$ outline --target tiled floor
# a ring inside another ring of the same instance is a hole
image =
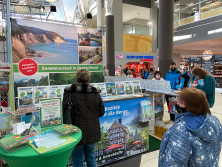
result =
[[[130,159],[125,160],[115,164],[106,167],[158,167],[158,158],[159,150],[155,151],[150,153],[144,154],[140,156],[133,157]],[[221,101],[222,95],[222,89],[216,89],[216,97],[214,106],[211,110],[212,114],[216,116],[220,121],[222,124],[222,99]],[[165,111],[163,120],[166,121],[170,119],[169,116],[170,115],[166,112]],[[222,160],[221,160],[219,166],[220,167],[222,167]],[[222,153],[219,158],[222,159]]]

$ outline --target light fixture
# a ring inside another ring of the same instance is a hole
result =
[[[156,25],[156,21],[154,19],[150,19],[149,21],[148,19],[147,26],[152,28],[153,27]]]
[[[42,13],[44,12],[45,8],[44,6],[40,6],[42,7],[40,8]]]
[[[56,6],[51,5],[50,7],[50,11],[46,19],[47,20],[51,12],[57,12],[56,7]]]
[[[155,5],[158,9],[159,7],[159,0],[156,0],[155,3]]]

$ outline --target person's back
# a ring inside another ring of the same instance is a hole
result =
[[[197,129],[197,123],[194,122],[198,121],[201,122],[202,117],[198,116],[192,116],[191,113],[185,113],[183,114],[179,114],[175,123],[175,125],[166,132],[163,137],[162,140],[164,147],[160,148],[159,159],[159,167],[168,167],[174,165],[178,165],[178,167],[214,167],[212,166],[218,167],[219,160],[219,156],[221,151],[221,146],[220,142],[222,142],[222,127],[219,121],[215,116],[211,115],[207,115],[203,123]]]
[[[208,102],[205,94],[203,91],[193,88],[183,89],[179,94],[178,101],[176,107],[179,114],[176,115],[176,122],[170,129],[166,131],[162,138],[159,155],[159,167],[167,167],[171,166],[186,167],[218,167],[219,159],[221,150],[222,136],[222,126],[219,120],[215,116],[211,115]]]
[[[89,164],[93,167],[95,167],[96,163],[94,154],[94,150],[97,142],[101,139],[101,135],[99,117],[103,116],[105,112],[104,106],[102,100],[100,96],[100,90],[94,87],[92,87],[89,83],[90,74],[87,70],[83,69],[77,71],[76,78],[78,83],[72,85],[64,90],[63,107],[63,114],[64,116],[68,106],[69,96],[70,92],[72,94],[71,98],[72,102],[73,110],[72,124],[80,128],[82,132],[82,139],[75,148],[72,153],[74,166],[77,167],[83,164],[83,152],[85,152],[85,156],[87,164]]]

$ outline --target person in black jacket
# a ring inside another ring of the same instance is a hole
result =
[[[94,87],[89,84],[90,76],[91,75],[89,71],[85,69],[77,70],[76,76],[77,84],[74,84],[64,90],[63,107],[63,116],[68,108],[69,95],[70,91],[72,94],[73,116],[72,120],[72,124],[80,128],[82,132],[82,139],[74,149],[72,153],[74,167],[78,167],[83,166],[83,154],[84,152],[86,162],[88,167],[96,167],[95,152],[96,143],[101,139],[101,135],[99,117],[102,117],[105,113],[103,102],[100,96],[100,90]]]

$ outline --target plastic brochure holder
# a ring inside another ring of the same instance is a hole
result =
[[[163,84],[163,90],[166,92],[172,92],[171,88],[170,81],[164,81]]]
[[[173,114],[177,113],[176,106],[176,105],[178,101],[178,97],[170,97],[169,99],[168,112],[172,114]]]
[[[39,109],[38,111],[30,113],[27,113],[19,115],[12,115],[12,133],[15,134],[19,134],[23,136],[24,135],[33,134],[39,132],[41,132],[40,119],[40,114]]]
[[[144,100],[140,102],[140,121],[142,122],[146,122],[150,121],[154,119],[154,114],[153,114],[151,102],[146,100]]]
[[[145,79],[144,84],[146,90],[150,90],[151,88],[150,82],[151,84],[150,80],[146,80]]]

